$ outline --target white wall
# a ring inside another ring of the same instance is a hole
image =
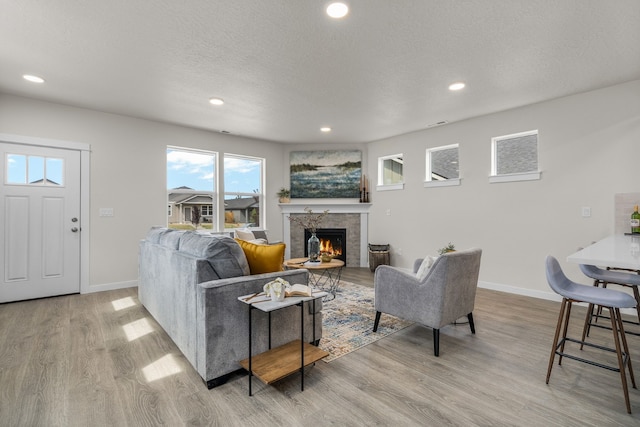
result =
[[[166,146],[173,145],[232,153],[266,158],[267,185],[266,192],[267,226],[274,235],[282,236],[281,217],[275,193],[283,184],[288,165],[283,165],[282,148],[280,144],[176,126],[19,97],[0,94],[0,133],[20,135],[86,143],[91,145],[90,220],[90,264],[89,285],[94,290],[137,285],[138,243],[152,225],[166,225]],[[100,207],[114,208],[115,217],[98,217]]]
[[[287,145],[220,134],[0,94],[0,133],[82,142],[91,144],[91,208],[90,283],[94,289],[136,284],[138,241],[152,225],[166,223],[165,149],[168,144],[267,158],[266,210],[270,238],[282,239],[282,218],[275,194],[280,187],[288,185],[288,153],[293,150],[362,149],[364,167],[374,184],[378,157],[403,152],[405,161],[405,189],[401,191],[372,192],[369,220],[369,242],[392,244],[392,264],[409,267],[414,258],[435,253],[438,248],[452,241],[459,248],[478,246],[484,250],[480,279],[484,285],[539,296],[549,295],[543,271],[543,259],[548,253],[558,257],[569,275],[576,279],[581,277],[577,267],[563,261],[577,248],[614,232],[614,193],[640,192],[640,80],[629,83],[468,120],[363,145]],[[539,129],[539,164],[543,173],[541,181],[489,184],[491,137],[533,129]],[[425,149],[459,142],[462,186],[424,189]],[[112,218],[98,217],[99,207],[113,207],[116,215]],[[582,206],[592,207],[592,218],[580,218]]]
[[[544,297],[549,295],[542,265],[547,254],[557,256],[569,276],[579,281],[583,278],[576,266],[567,264],[565,258],[577,248],[614,233],[614,193],[640,192],[640,80],[624,84],[468,120],[370,143],[368,149],[370,175],[374,176],[378,157],[403,152],[404,158],[405,190],[373,192],[370,219],[370,240],[375,243],[391,243],[393,265],[409,267],[415,258],[436,253],[437,249],[452,241],[460,249],[476,246],[484,249],[480,278],[484,286]],[[539,129],[539,165],[543,178],[538,181],[489,184],[491,137],[508,134]],[[460,170],[462,183],[459,187],[424,188],[425,149],[454,143],[459,143]],[[581,218],[581,207],[592,207],[592,217]]]

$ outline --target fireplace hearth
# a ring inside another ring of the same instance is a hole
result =
[[[342,228],[324,228],[316,230],[316,235],[320,241],[320,254],[326,253],[330,255],[335,259],[341,260],[347,264],[346,235],[346,229]],[[311,233],[308,229],[304,229],[304,241],[306,242],[311,237]],[[304,256],[308,257],[308,249],[306,243],[304,246]]]

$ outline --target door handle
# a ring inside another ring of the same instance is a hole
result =
[[[72,229],[71,227],[71,231],[75,233],[76,232],[78,232],[78,228],[77,227],[73,227]]]

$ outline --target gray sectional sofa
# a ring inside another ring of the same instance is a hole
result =
[[[248,306],[236,299],[240,296],[259,292],[267,282],[280,277],[292,283],[308,283],[308,270],[297,270],[251,275],[243,250],[234,239],[224,236],[218,236],[153,227],[140,243],[139,264],[139,300],[167,333],[210,388],[225,383],[229,375],[240,368],[239,361],[248,357]],[[272,348],[300,338],[300,307],[293,306],[272,313]],[[253,316],[253,353],[257,354],[268,349],[268,319],[265,313],[255,309]],[[305,342],[313,342],[313,317],[315,316],[315,339],[317,343],[322,335],[322,302],[318,300],[313,311],[310,303],[304,308]]]

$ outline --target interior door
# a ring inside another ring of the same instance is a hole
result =
[[[0,228],[0,302],[7,302],[80,292],[80,151],[0,142],[2,189],[0,200],[1,223]]]

